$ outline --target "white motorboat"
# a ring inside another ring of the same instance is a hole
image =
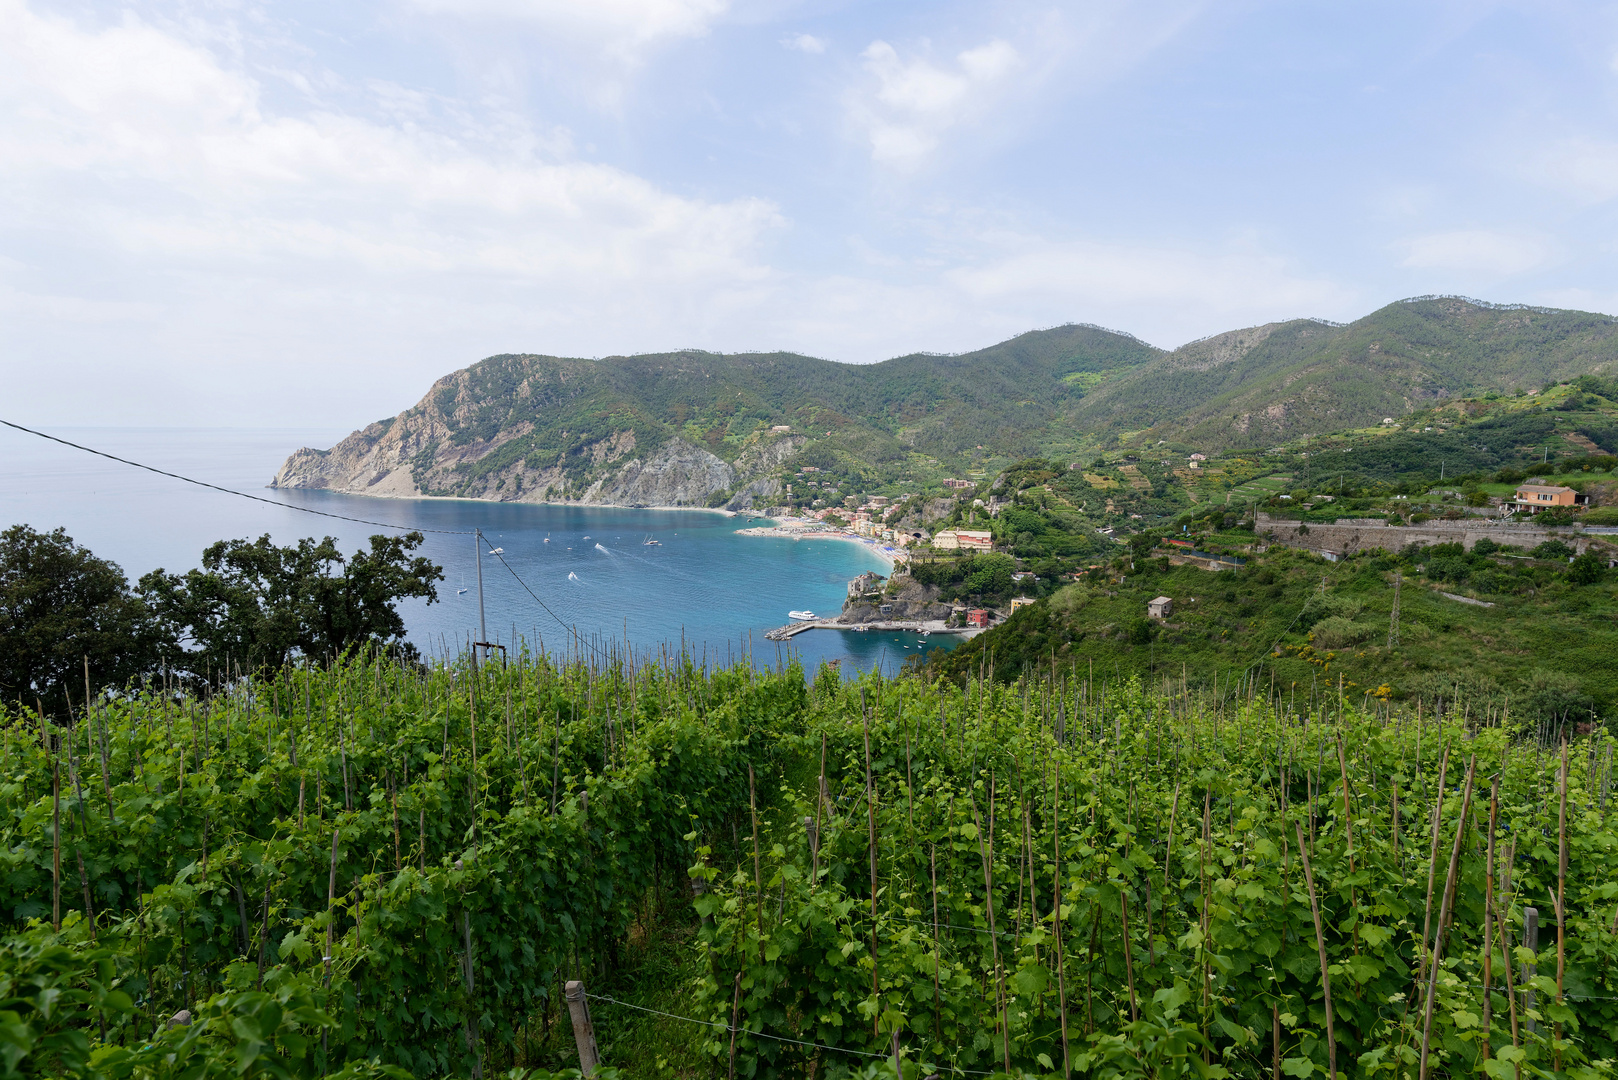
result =
[[[795,621],[813,621],[817,616],[812,611],[806,610],[794,610],[789,612],[789,618]]]

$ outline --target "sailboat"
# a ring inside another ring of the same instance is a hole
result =
[[[654,538],[650,533],[643,541],[643,546],[661,546],[659,541]]]

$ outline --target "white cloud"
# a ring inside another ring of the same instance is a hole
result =
[[[611,51],[630,57],[646,45],[660,40],[701,36],[728,10],[730,0],[406,0],[423,12],[465,18],[496,19],[531,23],[579,37],[600,41]]]
[[[905,60],[887,41],[875,41],[861,54],[871,81],[850,97],[850,113],[869,139],[873,159],[879,163],[903,168],[913,166],[936,148],[944,132],[983,113],[996,91],[1021,64],[1017,50],[1008,42],[997,39],[957,54],[952,65],[940,65],[921,57]]]
[[[31,348],[59,358],[75,347],[88,357],[123,348],[130,364],[144,345],[154,365],[199,364],[206,380],[229,381],[217,365],[309,365],[320,380],[334,377],[332,361],[369,347],[374,361],[403,342],[438,354],[411,381],[414,392],[452,359],[564,339],[601,320],[655,331],[694,324],[709,305],[770,277],[755,255],[759,238],[782,223],[773,205],[755,198],[711,202],[673,194],[626,170],[543,153],[555,144],[500,117],[481,123],[463,110],[452,130],[434,130],[427,117],[401,118],[383,101],[377,119],[318,105],[295,114],[270,108],[255,79],[202,46],[129,16],[110,26],[89,26],[0,0],[0,232],[9,238],[0,273],[0,305],[23,318],[0,319],[0,348],[20,370]],[[341,377],[363,381],[376,371],[362,361]],[[119,323],[146,328],[120,341]],[[625,344],[655,345],[626,329]],[[13,393],[30,390],[7,372]]]
[[[790,35],[782,39],[781,43],[784,47],[810,54],[820,54],[825,52],[828,44],[826,40],[807,33],[800,33],[795,35]]]
[[[1552,258],[1554,253],[1550,243],[1539,237],[1486,230],[1459,230],[1421,236],[1405,241],[1402,246],[1406,253],[1401,265],[1418,269],[1436,269],[1499,275],[1517,274],[1542,266]]]

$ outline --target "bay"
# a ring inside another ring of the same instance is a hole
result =
[[[486,639],[510,646],[523,641],[555,650],[570,643],[628,642],[641,655],[684,643],[700,661],[723,663],[744,656],[772,665],[796,655],[812,673],[822,662],[837,661],[847,670],[896,672],[907,656],[954,644],[954,639],[879,632],[810,631],[781,646],[763,639],[764,632],[787,622],[787,611],[806,608],[826,616],[840,611],[848,580],[867,570],[888,574],[887,563],[856,542],[738,536],[751,522],[714,512],[490,503],[477,501],[375,499],[315,491],[277,491],[264,486],[287,455],[299,446],[329,446],[346,433],[315,429],[54,428],[48,433],[106,452],[270,501],[254,502],[158,475],[0,427],[0,528],[22,523],[44,531],[61,526],[78,542],[119,564],[131,580],[156,567],[179,573],[198,565],[204,547],[217,540],[269,536],[283,545],[305,536],[334,536],[346,554],[362,547],[376,526],[297,512],[293,507],[427,531],[422,553],[445,568],[437,604],[409,600],[401,607],[411,641],[431,656],[455,651],[479,635],[478,560],[470,530],[480,528],[504,558],[482,557]]]

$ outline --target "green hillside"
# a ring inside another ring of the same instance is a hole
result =
[[[930,459],[944,469],[960,469],[985,453],[1016,455],[1071,440],[1070,411],[1099,381],[1155,357],[1159,351],[1127,335],[1086,326],[1071,325],[1026,334],[986,349],[954,356],[910,355],[871,365],[848,365],[790,353],[718,354],[695,351],[586,360],[533,355],[499,355],[470,366],[461,378],[442,379],[430,401],[443,416],[450,443],[500,442],[498,449],[464,471],[469,479],[525,459],[535,468],[572,464],[583,479],[598,464],[579,452],[628,429],[643,453],[677,436],[732,462],[758,433],[780,424],[811,437],[811,456],[896,479],[909,459]]]
[[[299,451],[275,483],[369,494],[423,494],[508,500],[573,499],[641,505],[778,506],[789,502],[785,489],[807,465],[823,474],[811,489],[824,505],[855,495],[935,493],[946,476],[985,478],[1023,458],[1069,465],[1118,451],[1167,462],[1198,450],[1215,455],[1245,447],[1250,458],[1309,436],[1402,424],[1387,452],[1401,456],[1418,433],[1412,423],[1467,399],[1469,413],[1439,418],[1447,431],[1478,424],[1477,452],[1456,453],[1455,437],[1430,448],[1473,469],[1497,469],[1549,441],[1587,451],[1618,449],[1618,429],[1596,417],[1550,416],[1526,394],[1574,378],[1610,380],[1618,369],[1618,321],[1604,315],[1441,298],[1396,302],[1346,326],[1304,319],[1232,331],[1164,352],[1129,335],[1082,324],[1033,331],[985,349],[957,355],[913,354],[870,365],[845,364],[789,353],[718,354],[692,350],[591,360],[527,354],[495,355],[444,377],[410,410],[354,433],[331,450]]]
[[[1179,348],[1100,386],[1074,412],[1077,422],[1110,435],[1130,434],[1147,445],[1164,438],[1208,449],[1272,444],[1306,433],[1332,431],[1378,423],[1458,397],[1525,390],[1588,373],[1611,373],[1618,358],[1618,320],[1592,313],[1488,304],[1454,298],[1428,298],[1394,303],[1343,327],[1305,319],[1236,331]]]

